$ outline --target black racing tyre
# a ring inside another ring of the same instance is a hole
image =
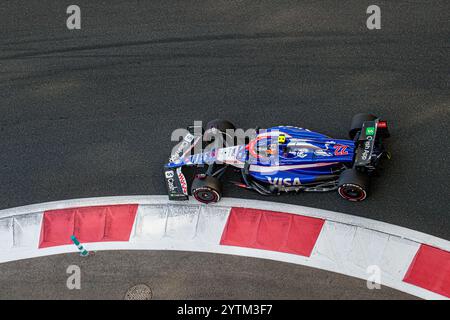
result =
[[[362,201],[367,197],[369,185],[369,177],[365,174],[354,169],[347,169],[341,173],[338,182],[338,192],[341,197],[347,200],[355,202]]]
[[[226,120],[217,119],[215,120],[209,121],[206,125],[205,131],[215,128],[221,132],[226,133],[226,130],[231,130],[229,129],[235,130],[235,126],[230,122]]]
[[[226,130],[235,130],[235,126],[230,122],[226,120],[217,119],[211,121],[207,123],[205,130],[204,141],[210,141],[212,140],[221,141],[216,139],[218,139],[222,139],[222,142],[219,142],[219,146],[224,147],[235,145],[235,135]],[[221,137],[218,138],[217,134]],[[218,131],[211,130],[213,129]]]
[[[191,189],[191,193],[197,201],[207,204],[217,202],[221,199],[222,195],[222,183],[217,178],[210,176],[205,176],[203,177],[195,177],[193,181]]]
[[[370,114],[361,113],[353,116],[349,132],[349,138],[353,140],[358,132],[361,131],[364,122],[367,121],[372,121],[378,118],[374,115]]]

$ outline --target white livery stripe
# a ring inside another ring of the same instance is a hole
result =
[[[283,171],[299,169],[303,169],[310,168],[328,166],[336,164],[338,162],[328,162],[324,163],[319,163],[305,164],[297,165],[275,166],[269,166],[251,165],[249,169],[251,171],[263,173],[272,172]]]

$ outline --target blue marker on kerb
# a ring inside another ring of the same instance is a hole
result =
[[[83,256],[88,256],[89,254],[89,252],[85,249],[74,235],[73,236],[72,234],[71,239],[73,242],[77,247],[80,251],[80,255]]]

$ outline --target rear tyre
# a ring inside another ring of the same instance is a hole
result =
[[[370,114],[361,113],[353,116],[349,132],[349,136],[351,140],[353,140],[358,132],[360,132],[365,121],[372,121],[378,118],[374,115]]]
[[[357,202],[362,201],[367,197],[369,185],[369,177],[366,175],[354,169],[347,169],[342,172],[339,178],[338,185],[338,192],[341,197],[349,201]]]
[[[191,189],[191,192],[195,199],[200,202],[206,204],[218,202],[222,196],[222,183],[217,178],[210,176],[200,176],[194,178]]]

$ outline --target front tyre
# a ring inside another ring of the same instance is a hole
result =
[[[205,204],[214,203],[218,202],[222,196],[222,186],[221,182],[217,178],[210,176],[198,176],[194,178],[191,189],[192,196],[198,201]]]
[[[338,192],[341,197],[349,201],[356,202],[362,201],[367,198],[369,183],[369,177],[366,175],[354,169],[348,169],[343,172],[339,178],[338,185]]]
[[[214,140],[216,147],[225,147],[234,145],[234,135],[235,127],[230,121],[220,119],[216,119],[211,121],[207,123],[204,136],[205,141],[209,141]]]
[[[206,131],[213,129],[215,129],[221,132],[222,133],[226,133],[227,130],[235,130],[235,126],[229,121],[220,119],[214,119],[216,120],[209,121],[206,125]]]

